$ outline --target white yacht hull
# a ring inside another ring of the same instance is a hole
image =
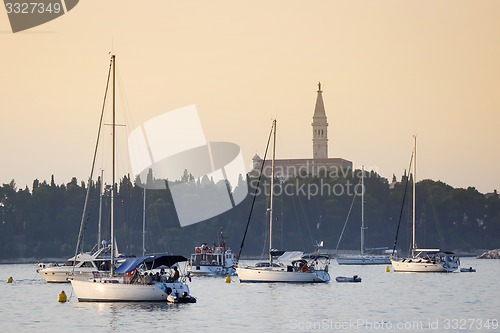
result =
[[[195,247],[195,253],[192,253],[190,259],[187,264],[187,271],[194,275],[206,275],[210,276],[221,275],[234,275],[235,271],[234,266],[237,261],[235,256],[231,249],[222,244],[212,247],[208,247],[204,242],[201,246]],[[223,235],[221,239],[225,239]]]
[[[51,283],[70,283],[69,278],[83,279],[87,279],[93,277],[93,272],[97,270],[91,267],[87,268],[79,268],[73,272],[73,268],[69,266],[54,266],[38,270],[38,273],[44,278],[46,282]]]
[[[103,280],[94,282],[94,280],[87,281],[71,280],[72,287],[79,302],[138,302],[142,301],[155,302],[167,302],[167,298],[169,294],[181,296],[185,291],[189,296],[189,290],[188,286],[181,282],[169,283],[155,283],[151,285],[135,284],[126,284],[121,281],[115,280]],[[169,287],[172,292],[167,292]]]
[[[242,282],[279,282],[302,283],[324,283],[330,281],[330,276],[328,272],[323,270],[312,270],[305,272],[300,271],[296,272],[292,272],[288,271],[284,268],[271,267],[246,267],[242,268],[236,268],[236,272],[241,283]]]
[[[335,258],[339,265],[372,265],[391,264],[390,256],[378,255],[380,256],[374,255],[365,255],[363,256],[351,256],[339,257]]]
[[[440,263],[431,263],[423,261],[421,262],[416,261],[398,260],[391,260],[392,265],[394,272],[441,272],[445,273],[448,272],[452,272],[458,269],[458,264],[455,264],[445,267]]]
[[[202,266],[188,267],[187,271],[191,273],[191,275],[196,276],[201,276],[208,275],[206,276],[225,275],[233,275],[235,272],[234,268],[230,267],[224,267],[219,265],[215,266],[210,265],[208,266]]]

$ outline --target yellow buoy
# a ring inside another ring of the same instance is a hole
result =
[[[14,278],[10,277],[7,279],[7,283],[13,283],[13,279]]]
[[[386,272],[390,272],[390,268],[388,265],[386,268]]]
[[[67,297],[64,291],[64,289],[58,296],[58,302],[59,302],[63,303],[67,301]]]
[[[230,276],[226,276],[225,281],[227,283],[231,283],[231,279]]]

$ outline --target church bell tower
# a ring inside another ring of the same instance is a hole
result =
[[[328,139],[327,130],[328,124],[326,115],[322,95],[321,84],[319,81],[318,86],[316,103],[314,112],[312,125],[313,129],[313,159],[319,159],[328,158]]]

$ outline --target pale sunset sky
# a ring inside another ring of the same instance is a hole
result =
[[[117,56],[118,90],[118,109],[125,110],[123,135],[150,118],[190,104],[196,104],[207,141],[231,141],[241,146],[248,169],[255,152],[262,156],[273,117],[278,121],[278,158],[312,158],[312,121],[318,81],[322,83],[323,97],[329,124],[329,156],[347,158],[357,167],[371,168],[390,181],[394,173],[399,179],[409,162],[414,134],[418,137],[418,177],[442,181],[454,187],[475,187],[483,194],[500,188],[500,1],[353,0],[191,1],[152,0],[148,1],[84,0],[62,17],[23,32],[12,33],[5,8],[0,10],[0,84],[1,146],[0,184],[15,180],[18,188],[31,187],[33,179],[48,180],[54,175],[56,184],[68,183],[73,176],[84,182],[89,175],[111,52]]]

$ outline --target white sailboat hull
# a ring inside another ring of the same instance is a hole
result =
[[[292,272],[288,271],[284,268],[279,268],[275,267],[271,268],[267,267],[245,267],[243,268],[236,268],[236,272],[241,283],[242,282],[279,282],[302,283],[324,283],[330,281],[330,276],[328,272],[323,270],[312,270],[305,272]]]
[[[392,265],[394,272],[440,272],[444,273],[448,272],[452,272],[458,269],[458,264],[454,263],[448,266],[443,265],[440,263],[431,263],[423,261],[421,262],[416,261],[398,260],[391,260]]]
[[[339,265],[374,265],[387,264],[391,264],[390,256],[378,255],[380,256],[374,255],[361,255],[359,256],[351,256],[339,257],[335,258]]]
[[[169,294],[178,295],[182,295],[185,291],[189,296],[189,290],[188,286],[180,282],[170,283],[155,283],[151,285],[135,284],[126,284],[121,281],[109,282],[114,280],[103,280],[94,282],[94,280],[87,281],[71,280],[72,287],[79,302],[139,302],[143,301],[154,302],[167,302],[167,298]],[[170,288],[171,292],[167,289]]]

